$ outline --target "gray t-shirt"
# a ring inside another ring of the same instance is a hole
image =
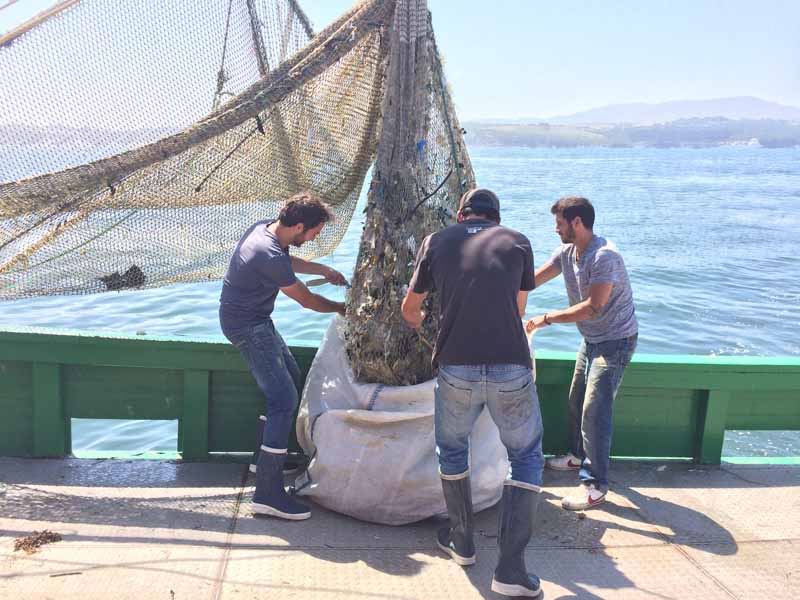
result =
[[[238,331],[265,321],[272,313],[279,288],[294,284],[296,280],[287,248],[281,247],[278,238],[266,228],[275,221],[260,221],[251,226],[242,237],[236,247],[224,278],[220,301],[220,322],[223,333]]]
[[[563,275],[569,300],[571,306],[589,298],[591,285],[603,283],[613,283],[610,299],[596,318],[576,322],[579,331],[588,342],[593,343],[626,338],[638,333],[638,327],[630,282],[622,256],[614,244],[599,236],[594,236],[577,262],[575,244],[563,244],[556,249],[549,260]]]

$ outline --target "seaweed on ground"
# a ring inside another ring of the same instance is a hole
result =
[[[27,536],[16,538],[14,545],[14,551],[24,550],[28,554],[36,553],[40,547],[46,544],[57,542],[62,540],[62,536],[57,533],[48,530],[44,530],[40,532],[36,531]]]

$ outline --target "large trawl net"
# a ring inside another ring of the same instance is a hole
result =
[[[330,202],[338,218],[300,252],[311,258],[332,252],[349,224],[367,169],[375,162],[364,231],[347,306],[346,349],[358,379],[401,385],[431,378],[430,348],[438,323],[432,295],[421,332],[409,330],[400,317],[400,304],[413,269],[415,254],[426,235],[453,222],[459,196],[475,181],[442,69],[425,0],[367,0],[315,36],[295,0],[207,0],[203,3],[154,0],[144,5],[122,1],[66,0],[41,18],[0,39],[0,256],[0,299],[39,295],[87,293],[220,278],[242,232],[254,221],[276,216],[285,198],[308,188]]]
[[[308,258],[327,254],[337,245],[349,224],[365,175],[375,157],[388,58],[388,43],[396,3],[376,0],[363,3],[315,36],[295,0],[206,0],[199,2],[100,0],[66,0],[26,26],[0,39],[0,299],[55,294],[76,294],[221,278],[235,242],[251,222],[275,216],[285,199],[303,189],[312,189],[335,207],[336,219],[315,242],[304,245],[301,253]]]

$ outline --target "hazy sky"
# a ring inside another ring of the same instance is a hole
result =
[[[678,99],[698,99],[748,95],[800,107],[800,0],[493,0],[429,0],[439,47],[445,59],[445,69],[462,120],[480,117],[548,117],[619,102],[656,102]],[[322,28],[354,3],[350,0],[299,0],[317,30]],[[6,31],[52,4],[52,0],[21,0],[0,12],[0,32]]]

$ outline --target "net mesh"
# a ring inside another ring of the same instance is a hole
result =
[[[307,20],[293,0],[207,0],[202,4],[157,0],[144,5],[122,1],[67,0],[56,13],[20,34],[12,32],[0,41],[0,70],[4,75],[0,93],[0,298],[86,293],[221,278],[237,239],[253,221],[276,216],[286,197],[308,188],[331,203],[337,219],[312,243],[304,244],[300,253],[308,259],[329,253],[340,241],[350,221],[365,175],[375,155],[387,64],[385,33],[391,22],[392,3],[374,0],[358,6],[313,38]]]

